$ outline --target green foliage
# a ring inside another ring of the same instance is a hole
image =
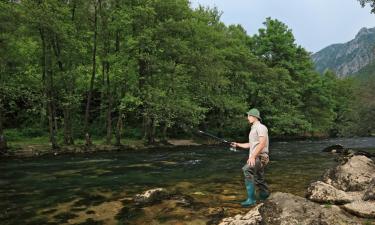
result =
[[[7,138],[8,141],[18,141],[30,138],[40,137],[43,136],[47,136],[48,134],[48,132],[47,131],[37,127],[24,127],[26,128],[18,129],[7,129],[4,133]]]
[[[375,104],[374,100],[375,96],[375,76],[365,81],[360,81],[357,83],[358,87],[354,92],[358,98],[354,105],[353,103],[357,117],[355,121],[356,122],[357,134],[367,136],[374,135],[375,131],[375,124],[374,120],[375,112]]]
[[[293,62],[297,60],[297,45],[295,44],[295,40],[291,30],[283,23],[275,19],[267,18],[265,23],[264,21],[265,28],[259,29],[259,34],[254,35],[253,45],[252,49],[255,55],[261,58],[268,66],[273,67],[281,67],[289,70],[293,70]]]
[[[369,120],[366,113],[371,115],[371,108],[361,108],[361,114],[355,114],[354,106],[355,84],[349,80],[338,80],[330,71],[321,76],[314,69],[308,52],[296,44],[292,31],[282,22],[268,17],[258,34],[250,37],[240,25],[227,26],[220,21],[221,13],[215,8],[203,8],[191,9],[188,0],[151,0],[129,1],[118,0],[86,1],[41,1],[28,0],[20,2],[1,1],[0,24],[2,31],[0,35],[0,102],[6,134],[11,137],[21,136],[30,137],[41,135],[55,127],[59,141],[71,135],[75,138],[83,138],[83,130],[87,97],[93,71],[95,73],[90,112],[90,134],[99,139],[109,132],[119,132],[130,138],[149,138],[188,135],[198,127],[209,130],[223,136],[243,136],[249,128],[244,113],[251,107],[259,108],[266,124],[270,129],[272,135],[282,136],[329,135],[350,135],[357,131],[363,133],[357,126],[359,117]],[[95,68],[93,59],[94,45],[96,49]],[[22,130],[12,134],[13,127]],[[362,91],[361,95],[366,96],[370,93]],[[96,43],[94,37],[95,29],[97,33]]]

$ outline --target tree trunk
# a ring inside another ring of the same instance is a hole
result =
[[[64,144],[69,145],[73,145],[74,143],[74,141],[72,131],[72,130],[71,111],[69,107],[70,106],[65,106],[63,110],[64,112]]]
[[[4,131],[3,122],[5,120],[4,116],[5,117],[3,109],[4,109],[4,103],[3,103],[5,99],[4,98],[3,99],[5,90],[2,89],[4,88],[1,88],[5,86],[4,81],[4,74],[2,70],[1,70],[0,71],[0,85],[1,85],[0,89],[0,153],[2,153],[6,152],[7,148],[7,145],[6,140],[4,135]],[[1,66],[0,69],[3,69],[2,68]]]
[[[55,105],[55,99],[53,93],[54,88],[53,81],[52,61],[51,60],[51,45],[47,50],[48,53],[47,58],[47,74],[49,78],[48,86],[48,90],[47,94],[48,98],[49,119],[49,123],[51,138],[52,149],[58,149],[58,146],[56,138],[57,126],[56,114]]]
[[[141,58],[138,60],[139,72],[139,89],[141,98],[141,102],[143,103],[140,109],[143,118],[142,122],[143,134],[144,140],[148,143],[150,142],[149,138],[150,130],[150,119],[146,112],[146,109],[147,105],[145,99],[144,88],[146,80],[147,68],[147,61]]]
[[[39,30],[42,43],[42,70],[43,72],[42,76],[45,93],[47,105],[48,122],[49,126],[50,140],[52,145],[52,149],[57,149],[58,147],[57,142],[55,136],[55,132],[53,118],[53,108],[52,89],[52,85],[53,81],[52,76],[51,64],[50,46],[47,46],[47,42],[45,33],[42,27]]]
[[[105,61],[102,61],[102,62],[101,85],[102,89],[101,87],[100,105],[100,118],[106,118],[106,104],[107,106],[106,99],[106,94],[105,89],[104,87],[106,86],[105,77],[105,70],[106,64],[105,66]]]
[[[167,132],[168,128],[167,123],[164,123],[164,124],[162,128],[161,142],[165,144],[167,144]]]
[[[64,144],[69,145],[75,144],[74,143],[73,135],[71,120],[71,103],[67,101],[64,105],[63,109],[64,123]],[[56,35],[53,43],[53,47],[55,55],[57,59],[59,68],[62,74],[65,76],[64,72],[63,63],[61,57],[61,50],[59,40],[57,36]],[[64,84],[66,96],[67,95],[71,96],[72,94],[72,82],[73,78],[69,76],[66,80],[65,77],[63,78],[65,85]],[[55,118],[55,127],[57,130],[57,122]],[[56,119],[56,114],[55,117]]]
[[[146,117],[145,128],[145,138],[148,145],[156,144],[155,143],[155,130],[156,132],[155,120],[152,118]]]
[[[116,140],[115,145],[120,146],[121,144],[121,137],[123,126],[122,113],[123,113],[121,109],[120,108],[118,118],[116,126]]]
[[[149,144],[155,144],[155,138],[156,130],[156,126],[155,119],[152,119],[151,122],[151,129],[150,129],[151,131],[149,139]]]
[[[94,28],[93,45],[92,64],[92,74],[90,82],[90,86],[87,98],[86,108],[85,112],[84,125],[84,129],[86,140],[88,136],[89,139],[91,137],[88,133],[89,117],[91,100],[93,91],[95,78],[96,72],[96,60],[97,40],[97,2],[95,2],[94,5]],[[86,145],[87,144],[91,144],[91,141],[87,141]]]
[[[106,140],[107,144],[111,144],[112,136],[112,119],[111,115],[112,109],[112,97],[110,87],[109,67],[109,62],[106,62],[106,75],[107,77],[106,82],[106,86],[107,92],[106,94],[108,103],[107,106],[107,136]]]
[[[7,148],[7,144],[3,131],[3,110],[2,110],[3,108],[2,99],[0,99],[0,153],[2,153],[6,152]]]
[[[55,35],[51,38],[50,42],[55,55],[60,72],[63,74],[64,70],[63,69],[63,63],[61,59],[60,48],[60,44],[57,36]],[[53,101],[53,117],[55,130],[57,131],[58,128],[57,113],[55,101]],[[54,83],[53,76],[51,76],[51,90],[52,96],[54,100],[56,95],[55,93],[55,89],[52,88],[53,86],[54,88]],[[52,62],[51,64],[51,69],[52,67]]]
[[[71,109],[72,103],[70,102],[64,106],[64,143],[67,145],[73,145],[74,143],[73,133],[72,118],[72,107]],[[74,81],[73,80],[74,78],[70,76],[71,77],[67,77],[70,78],[67,82],[67,94],[70,96],[74,95],[73,94]]]
[[[52,50],[50,47],[50,51],[49,55],[50,59],[49,60],[49,64],[48,68],[49,68],[48,72],[49,76],[49,81],[50,87],[49,87],[51,103],[52,110],[52,114],[53,124],[55,132],[56,133],[58,129],[57,114],[55,98],[56,95],[54,86],[54,80],[52,62]]]
[[[115,141],[115,145],[120,146],[121,146],[121,137],[123,129],[123,111],[119,106],[118,115],[118,119],[116,125],[116,131],[115,136],[116,140]],[[120,34],[119,30],[116,30],[115,47],[115,52],[118,53],[120,49]],[[123,89],[121,87],[120,90],[127,90],[126,89],[126,79],[125,82],[123,86]],[[119,6],[119,4],[118,0],[116,0],[116,8],[120,7]],[[125,91],[121,91],[124,96],[125,96]],[[115,20],[114,17],[113,20]]]

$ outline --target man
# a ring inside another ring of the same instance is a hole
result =
[[[249,157],[246,164],[242,169],[245,177],[245,182],[247,193],[247,199],[241,203],[242,206],[247,207],[256,204],[255,193],[255,184],[259,190],[259,199],[264,200],[269,196],[268,186],[264,178],[264,167],[268,164],[269,160],[268,154],[269,152],[269,143],[268,130],[266,126],[261,123],[260,112],[254,108],[247,112],[247,118],[249,123],[252,124],[250,133],[249,134],[249,143],[239,143],[233,142],[230,144],[234,147],[239,147],[249,149]]]

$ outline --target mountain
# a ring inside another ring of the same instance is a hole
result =
[[[367,65],[354,74],[352,76],[361,81],[363,81],[367,82],[371,79],[375,80],[375,61],[373,61],[373,62]]]
[[[327,47],[323,49],[312,55],[312,58],[315,64],[315,68],[321,73],[328,69],[334,70],[338,77],[345,77],[358,72],[362,69],[371,64],[375,61],[375,28],[362,28],[355,37],[354,39],[346,43],[340,44],[334,44]]]

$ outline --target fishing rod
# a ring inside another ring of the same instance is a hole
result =
[[[219,141],[223,143],[230,144],[232,143],[226,140],[213,135],[202,131],[200,130],[198,130],[199,133],[210,137]]]
[[[230,146],[229,150],[235,152],[239,151],[235,148],[237,147],[233,147],[231,144],[231,142],[226,140],[222,138],[220,138],[214,135],[204,132],[200,130],[198,130],[198,134],[199,133],[212,138],[226,144],[230,145]]]

